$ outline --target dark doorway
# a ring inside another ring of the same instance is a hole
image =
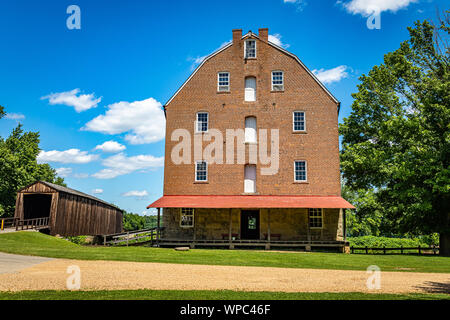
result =
[[[24,220],[31,219],[49,217],[50,215],[50,210],[52,198],[52,195],[44,194],[34,194],[30,195],[24,195]]]
[[[260,240],[260,215],[259,210],[241,210],[241,239],[246,240]]]

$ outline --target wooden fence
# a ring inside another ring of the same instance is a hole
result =
[[[125,246],[147,243],[158,243],[160,239],[162,228],[153,228],[139,230],[126,232],[116,234],[106,235],[103,236],[103,245],[127,245]]]
[[[17,220],[15,225],[16,227],[16,231],[21,230],[27,230],[32,229],[37,230],[47,228],[49,225],[49,217],[46,217],[42,218],[38,218],[22,220]]]
[[[434,246],[426,247],[420,247],[422,246],[414,247],[384,247],[350,247],[352,255],[356,251],[364,251],[361,253],[369,254],[369,251],[374,252],[378,251],[382,251],[384,255],[385,254],[389,251],[400,251],[400,254],[404,254],[407,250],[408,252],[413,251],[417,251],[419,255],[432,252],[435,255],[439,253],[439,248],[440,247],[432,245]]]

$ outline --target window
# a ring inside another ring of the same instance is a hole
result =
[[[245,101],[252,102],[256,101],[256,78],[254,77],[247,77],[245,80]]]
[[[306,182],[307,180],[307,165],[306,161],[295,161],[294,178],[295,182]]]
[[[256,143],[257,141],[257,137],[256,118],[254,117],[248,117],[246,118],[245,119],[245,142],[248,143]]]
[[[244,193],[255,193],[256,191],[256,165],[246,165],[244,170],[245,170],[244,174],[245,178],[244,183]]]
[[[229,72],[219,72],[218,75],[218,91],[221,92],[228,92],[230,89],[230,76]]]
[[[180,225],[181,227],[190,228],[194,226],[194,209],[192,208],[180,208]]]
[[[310,208],[309,211],[309,227],[311,228],[315,228],[319,229],[323,228],[323,214],[322,209],[312,208]]]
[[[246,59],[251,58],[256,58],[256,40],[248,40],[246,41],[245,42],[245,57]]]
[[[306,121],[305,112],[301,111],[294,111],[293,114],[293,131],[295,132],[299,132],[306,131]]]
[[[199,182],[203,181],[207,181],[207,162],[203,160],[199,161],[196,161],[195,172],[195,181],[199,181]]]
[[[198,114],[197,112],[196,130],[196,132],[207,132],[208,130],[208,113],[204,112],[199,112]]]
[[[272,91],[283,91],[284,89],[284,75],[283,71],[273,71],[272,74]]]

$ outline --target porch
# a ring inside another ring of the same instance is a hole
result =
[[[288,248],[303,249],[306,251],[310,251],[314,248],[334,248],[342,250],[349,246],[349,243],[345,241],[282,241],[274,240],[270,241],[264,240],[196,240],[171,239],[162,239],[158,242],[160,247],[188,247],[192,249],[197,248],[223,248],[230,249],[251,247],[254,248],[259,248],[269,250],[279,248]]]
[[[158,208],[158,218],[163,207],[162,222],[164,229],[159,242],[160,246],[172,247],[176,246],[229,248],[244,247],[259,247],[267,249],[282,247],[303,248],[310,251],[312,247],[343,248],[347,243],[346,239],[345,212],[342,208],[353,208],[350,204],[340,197],[288,196],[166,196],[149,206]]]

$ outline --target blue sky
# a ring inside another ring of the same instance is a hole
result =
[[[164,121],[159,106],[165,103],[186,79],[201,59],[231,39],[231,30],[236,27],[257,32],[258,28],[267,27],[273,40],[295,54],[324,81],[329,90],[342,102],[340,121],[351,112],[351,93],[355,92],[359,76],[381,62],[384,54],[398,48],[400,42],[408,39],[407,27],[417,20],[436,17],[436,9],[448,9],[444,0],[338,0],[178,1],[147,1],[139,0],[117,1],[71,0],[45,1],[0,0],[0,104],[6,107],[9,117],[0,121],[0,135],[5,137],[20,121],[26,130],[39,131],[41,135],[41,161],[48,162],[61,173],[70,187],[97,196],[126,210],[141,214],[147,205],[163,194]],[[69,30],[65,22],[69,16],[66,12],[69,5],[77,5],[81,11],[81,30]],[[373,5],[381,11],[381,29],[369,29],[366,23]]]

